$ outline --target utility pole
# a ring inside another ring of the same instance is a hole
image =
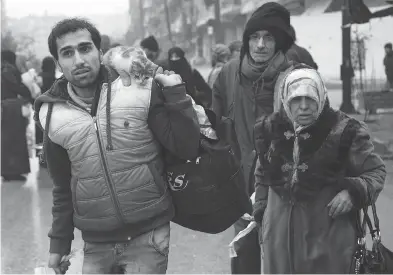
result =
[[[144,20],[145,22],[144,17],[144,9],[143,2],[144,2],[143,0],[139,0],[140,19],[140,23],[142,39],[145,38],[145,29]],[[130,4],[130,8],[131,10],[131,6]]]
[[[220,0],[214,0],[214,5],[215,21],[214,28],[215,38],[215,42],[216,44],[220,43],[224,43],[223,32],[222,33],[221,22],[221,13],[220,4]]]
[[[346,113],[355,113],[355,109],[352,103],[352,79],[354,76],[354,72],[351,61],[351,19],[349,11],[349,0],[342,0],[343,3],[342,8],[342,62],[341,69],[342,91],[342,104],[340,110]]]

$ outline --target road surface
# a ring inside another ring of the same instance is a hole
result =
[[[51,224],[51,207],[52,201],[51,192],[52,184],[46,170],[37,171],[37,160],[33,160],[32,167],[33,172],[29,175],[27,183],[15,182],[1,182],[1,239],[2,243],[1,268],[1,274],[18,273],[22,274],[33,273],[36,266],[46,266],[49,244],[47,234]],[[168,273],[230,273],[228,245],[232,238],[233,230],[229,229],[221,234],[213,235],[204,234],[185,229],[172,223],[169,266]],[[378,200],[377,207],[380,218],[383,240],[384,244],[393,251],[393,221],[391,214],[393,203],[393,162],[386,162],[389,172],[385,187]],[[73,261],[68,274],[80,273],[81,269],[82,259],[80,252],[83,245],[79,231],[76,231],[73,247],[79,249],[77,256]]]

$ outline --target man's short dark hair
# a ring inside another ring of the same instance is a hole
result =
[[[93,24],[88,21],[84,19],[78,18],[68,18],[70,19],[65,19],[59,22],[53,27],[51,32],[48,38],[48,42],[49,50],[52,56],[58,61],[57,44],[57,39],[58,39],[69,33],[72,33],[81,30],[85,29],[90,32],[92,40],[97,49],[100,50],[101,38],[100,32],[98,30]]]
[[[388,48],[388,49],[392,50],[393,46],[392,48],[392,43],[388,43],[386,44],[385,44],[384,48]]]
[[[159,45],[155,37],[151,35],[151,36],[148,37],[144,39],[140,42],[140,46],[154,52],[158,52],[159,50]]]

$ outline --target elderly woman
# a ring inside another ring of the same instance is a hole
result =
[[[212,70],[209,75],[208,78],[208,84],[212,89],[214,84],[214,83],[218,75],[225,63],[229,61],[231,53],[229,47],[223,44],[218,44],[213,47],[212,52],[212,61],[211,59],[212,65]]]
[[[339,111],[333,110],[329,105],[326,88],[318,72],[304,65],[299,65],[293,69],[289,69],[276,91],[282,104],[278,111],[259,120],[255,127],[255,142],[259,158],[256,171],[256,201],[254,205],[254,219],[261,224],[261,246],[263,253],[263,268],[265,273],[349,273],[356,243],[355,217],[356,211],[368,205],[376,200],[383,187],[386,173],[384,163],[374,152],[374,148],[367,130],[363,124]]]

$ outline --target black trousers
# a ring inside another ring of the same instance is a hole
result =
[[[231,259],[231,274],[261,274],[261,250],[259,242],[258,228],[256,228],[246,236],[239,241],[239,248],[237,251],[238,256]],[[235,234],[236,236],[240,231],[244,229],[248,226],[249,222],[242,219],[240,219],[234,224]]]

